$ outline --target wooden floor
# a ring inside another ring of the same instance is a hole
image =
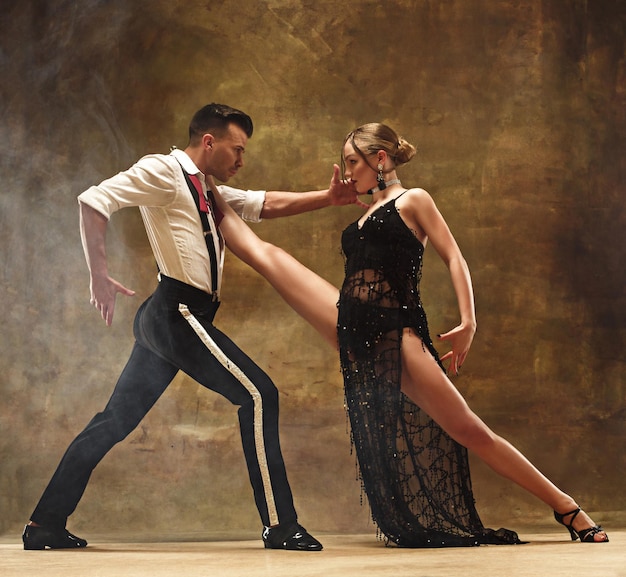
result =
[[[600,545],[572,543],[565,531],[542,533],[520,533],[521,537],[531,543],[515,546],[484,546],[476,548],[455,548],[432,550],[414,550],[386,547],[372,535],[316,535],[324,544],[323,552],[309,553],[265,550],[260,540],[238,541],[124,543],[90,537],[90,545],[84,550],[64,551],[60,550],[24,551],[17,539],[5,539],[0,542],[0,576],[5,577],[26,577],[37,575],[44,577],[234,577],[243,576],[266,577],[352,576],[359,577],[458,577],[488,576],[501,577],[590,577],[626,577],[626,530],[614,531],[610,533],[610,543]]]

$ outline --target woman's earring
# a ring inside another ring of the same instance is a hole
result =
[[[380,162],[377,166],[378,171],[377,180],[378,184],[378,188],[379,190],[383,190],[386,188],[386,184],[384,180],[383,170],[383,166]]]

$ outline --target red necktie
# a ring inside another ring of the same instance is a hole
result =
[[[208,214],[210,212],[209,207],[202,191],[202,187],[199,178],[195,175],[189,174],[189,177],[192,181],[198,193],[199,198],[200,210]],[[207,187],[207,191],[209,198],[209,202],[213,210],[213,214],[216,226],[219,227],[224,214],[218,209],[216,208],[215,203],[211,189]]]

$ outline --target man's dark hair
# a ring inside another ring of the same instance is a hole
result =
[[[198,110],[194,115],[189,126],[189,138],[191,143],[194,143],[205,134],[211,133],[219,137],[223,136],[231,123],[240,127],[246,134],[250,138],[253,132],[253,126],[252,119],[248,115],[241,111],[223,104],[211,103]]]

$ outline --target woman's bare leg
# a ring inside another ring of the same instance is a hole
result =
[[[424,349],[421,339],[407,328],[403,336],[402,347],[403,371],[402,390],[455,440],[476,454],[496,472],[516,483],[562,514],[577,508],[576,502],[568,495],[559,489],[506,440],[496,434],[474,413],[428,351]],[[338,290],[282,250],[267,244],[270,254],[271,268],[255,267],[273,286],[292,308],[319,331],[331,346],[337,347],[336,331]],[[573,521],[574,529],[581,530],[593,526],[593,521],[582,510]],[[596,541],[606,540],[606,534],[602,532],[593,536]],[[572,515],[563,520],[572,523]]]
[[[338,315],[337,304],[339,297],[339,291],[327,281],[307,268],[285,251],[268,243],[264,243],[264,250],[265,260],[254,262],[254,267],[273,287],[292,308],[318,331],[333,348],[337,350],[337,319]]]
[[[405,329],[401,349],[403,368],[402,390],[410,398],[446,431],[456,441],[473,452],[495,471],[533,494],[557,512],[564,513],[578,508],[576,502],[552,483],[525,457],[507,441],[493,432],[469,407],[464,399],[436,362],[429,351],[424,348],[421,339],[409,329]],[[574,520],[574,528],[582,530],[594,525],[593,521],[582,511]],[[598,542],[607,539],[603,532],[594,536]],[[570,522],[571,518],[566,517],[565,521]]]

